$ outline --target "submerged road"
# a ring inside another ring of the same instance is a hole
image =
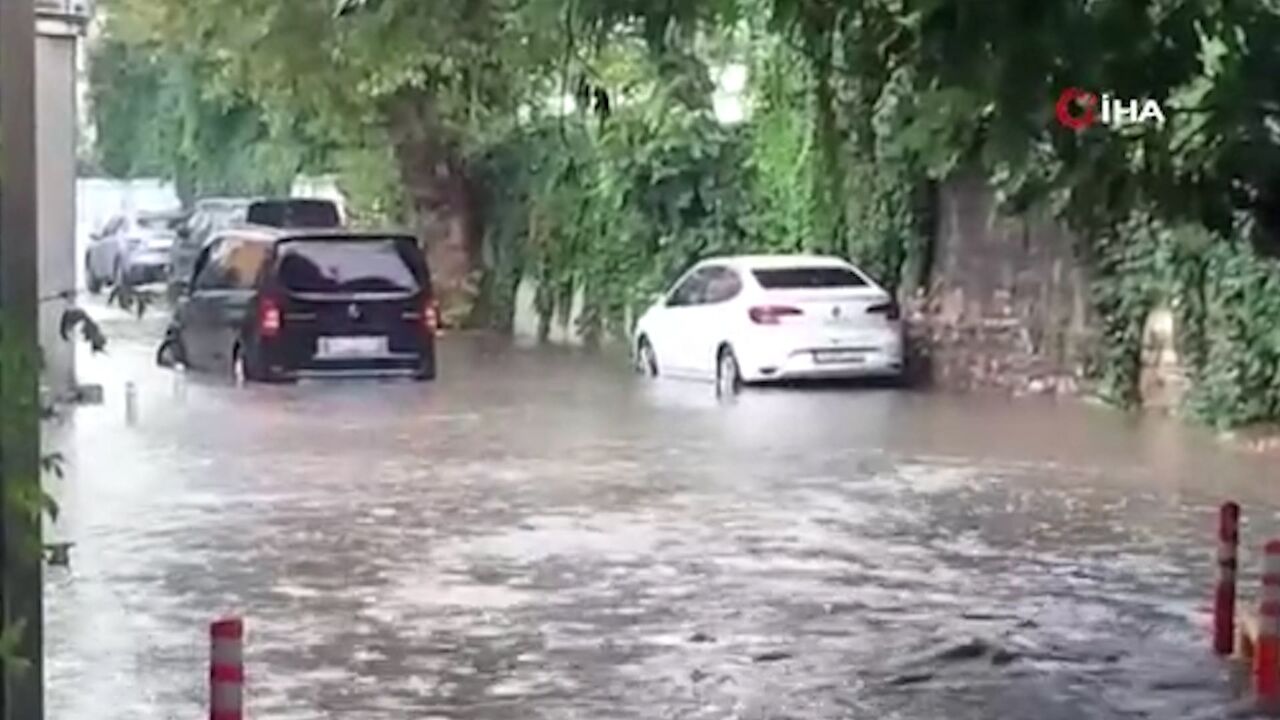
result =
[[[82,377],[107,387],[106,405],[86,408],[52,434],[70,461],[66,479],[51,482],[64,508],[54,536],[75,542],[71,569],[50,569],[46,582],[50,720],[140,720],[202,717],[206,692],[207,622],[225,612],[246,617],[249,707],[252,718],[652,720],[656,718],[1010,720],[1221,717],[1231,698],[1224,669],[1207,651],[1214,511],[1221,499],[1238,498],[1245,506],[1245,569],[1256,569],[1255,547],[1280,527],[1274,467],[1221,448],[1197,431],[1071,402],[981,399],[864,388],[762,390],[719,403],[709,385],[637,379],[615,363],[560,351],[515,349],[501,339],[450,337],[443,343],[438,383],[347,382],[259,388],[177,376],[150,365],[158,321],[112,323],[110,354],[83,362]],[[127,427],[122,402],[126,379],[139,387],[139,422]]]

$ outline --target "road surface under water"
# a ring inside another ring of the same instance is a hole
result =
[[[1072,402],[953,397],[871,388],[766,389],[717,402],[710,385],[636,379],[615,362],[554,350],[516,350],[500,339],[452,337],[443,341],[439,382],[351,382],[245,387],[175,375],[151,366],[158,321],[112,323],[110,355],[84,362],[81,376],[106,387],[106,404],[83,409],[53,434],[70,461],[66,479],[52,483],[64,506],[55,536],[75,543],[71,567],[47,573],[48,716],[53,720],[194,718],[206,713],[207,623],[225,613],[246,618],[249,710],[253,718],[465,719],[1002,719],[1222,717],[1233,700],[1225,667],[1209,655],[1206,606],[1211,581],[1215,506],[1228,497],[1245,504],[1245,569],[1257,566],[1251,549],[1280,527],[1273,466],[1223,449],[1199,432]],[[125,424],[123,382],[136,382],[141,402],[136,426]]]

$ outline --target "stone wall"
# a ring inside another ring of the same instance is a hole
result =
[[[1074,392],[1089,342],[1088,278],[1076,256],[1074,239],[1064,227],[1043,215],[1008,217],[996,213],[994,195],[981,177],[966,174],[945,182],[940,188],[929,287],[908,302],[912,339],[924,378],[940,388],[965,390],[995,388],[1020,392]]]
[[[1143,407],[1155,411],[1173,413],[1177,411],[1188,388],[1189,382],[1181,362],[1176,343],[1176,327],[1174,313],[1168,306],[1158,306],[1151,311],[1144,326],[1141,360],[1142,365],[1139,378],[1139,392]]]
[[[572,304],[567,313],[558,311],[552,318],[543,318],[537,307],[538,283],[531,278],[524,277],[518,285],[513,314],[513,334],[517,340],[527,343],[536,343],[547,342],[552,344],[580,347],[585,345],[585,340],[578,328],[583,311],[584,299],[581,289],[575,292]]]

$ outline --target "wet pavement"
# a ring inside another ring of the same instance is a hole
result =
[[[1073,402],[952,397],[865,387],[761,390],[721,403],[706,384],[636,379],[621,364],[565,351],[514,349],[503,339],[459,336],[444,340],[438,383],[344,381],[258,388],[178,376],[150,365],[159,319],[110,322],[111,354],[82,362],[82,379],[106,386],[106,404],[82,409],[54,434],[70,460],[66,479],[52,483],[64,507],[55,535],[75,543],[70,570],[51,569],[46,582],[50,720],[198,718],[205,712],[208,621],[229,612],[247,619],[248,708],[254,718],[463,719],[1003,719],[1223,717],[1232,699],[1224,667],[1207,653],[1214,507],[1229,496],[1244,503],[1246,551],[1280,528],[1274,466],[1225,450],[1197,431]],[[125,424],[124,382],[139,387],[138,423]]]

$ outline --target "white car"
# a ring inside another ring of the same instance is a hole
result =
[[[854,265],[834,257],[799,255],[758,255],[707,259],[690,270],[640,318],[636,326],[634,351],[638,370],[650,376],[665,375],[715,379],[720,390],[735,389],[743,383],[809,378],[900,377],[904,368],[903,330],[898,307],[889,293]]]

